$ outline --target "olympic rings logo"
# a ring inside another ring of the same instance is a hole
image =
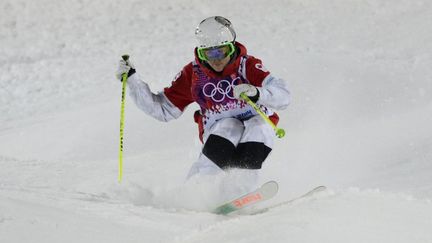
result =
[[[231,99],[234,99],[233,93],[232,91],[237,81],[241,79],[238,77],[231,81],[231,82],[227,80],[221,80],[216,84],[212,83],[208,83],[204,85],[202,89],[203,93],[206,97],[210,98],[215,102],[220,102],[224,100],[227,97]]]

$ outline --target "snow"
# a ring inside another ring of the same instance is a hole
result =
[[[108,1],[2,0],[0,4],[0,155],[0,242],[265,242],[405,242],[432,243],[432,125],[432,33],[430,29],[432,2],[424,0],[356,0],[230,1]],[[120,101],[120,85],[114,75],[120,55],[128,52],[141,75],[156,92],[167,86],[183,66],[191,60],[194,46],[194,28],[202,19],[212,15],[223,15],[233,22],[239,40],[247,46],[251,54],[260,57],[269,70],[288,81],[293,94],[293,102],[287,110],[280,112],[280,126],[288,132],[285,138],[277,140],[274,150],[262,169],[260,181],[275,180],[281,185],[277,197],[259,206],[273,205],[301,194],[318,185],[326,185],[328,189],[318,195],[256,215],[217,216],[209,212],[219,198],[213,193],[224,178],[202,178],[185,182],[185,177],[201,147],[192,115],[197,106],[193,105],[176,121],[161,123],[143,114],[126,98],[124,182],[117,183]]]

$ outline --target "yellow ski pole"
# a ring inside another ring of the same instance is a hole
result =
[[[251,101],[249,97],[243,93],[242,94],[241,92],[240,97],[244,100],[255,109],[256,112],[274,129],[278,138],[281,138],[285,136],[285,132],[284,129],[280,128],[277,127],[267,116],[253,101]]]
[[[121,104],[120,125],[120,137],[119,156],[118,175],[118,179],[119,183],[121,183],[123,175],[123,147],[124,127],[124,118],[125,102],[126,86],[128,75],[129,74],[125,73],[123,74],[122,75],[122,85]],[[129,55],[123,55],[122,58],[125,62],[129,59]]]

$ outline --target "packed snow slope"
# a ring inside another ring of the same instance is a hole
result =
[[[432,2],[427,0],[290,0],[261,1],[255,0],[228,1],[192,0],[186,1],[90,0],[70,1],[44,0],[1,0],[0,8],[0,242],[14,243],[29,242],[117,242],[346,242],[359,243],[432,242],[432,28]],[[291,88],[293,100],[289,109],[280,112],[281,125],[287,132],[286,137],[279,140],[261,172],[261,181],[276,180],[281,185],[278,196],[258,207],[264,207],[295,197],[318,185],[326,185],[328,189],[318,195],[256,215],[217,216],[209,212],[219,199],[214,195],[221,178],[198,178],[185,182],[185,176],[201,149],[192,115],[197,106],[191,105],[179,120],[161,123],[145,115],[127,97],[123,183],[117,183],[120,101],[120,84],[114,77],[120,55],[128,53],[141,76],[155,92],[162,90],[193,57],[195,25],[210,15],[223,15],[233,22],[239,41],[247,46],[250,54],[260,57],[274,75],[285,79]]]

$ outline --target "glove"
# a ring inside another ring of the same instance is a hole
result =
[[[259,93],[258,89],[254,86],[249,84],[240,84],[233,87],[233,94],[236,99],[243,99],[239,96],[243,93],[250,98],[250,100],[254,102],[255,103],[258,101],[259,97]]]
[[[127,73],[129,77],[135,73],[136,71],[133,64],[128,60],[126,61],[122,59],[122,60],[119,61],[119,64],[118,69],[116,73],[116,77],[121,81],[122,81],[122,77],[124,73]]]

